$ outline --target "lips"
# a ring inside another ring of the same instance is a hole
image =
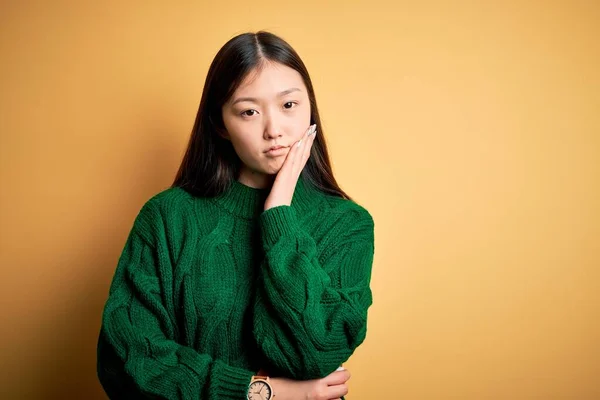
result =
[[[273,146],[271,149],[267,150],[264,154],[268,157],[278,157],[283,156],[288,153],[287,148],[288,147],[282,146]]]
[[[270,152],[268,151],[275,150],[285,148],[285,146],[273,146],[271,147],[264,152]]]

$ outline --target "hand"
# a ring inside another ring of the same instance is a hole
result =
[[[297,181],[309,157],[313,142],[316,135],[316,124],[310,126],[301,139],[292,145],[284,161],[282,168],[278,172],[264,206],[265,211],[271,208],[282,205],[291,205],[292,200]]]
[[[276,400],[341,400],[341,396],[348,395],[348,389],[347,382],[350,378],[350,374],[348,370],[341,370],[332,373],[324,378],[312,380],[302,381],[293,380],[285,378],[271,378],[270,382],[273,388]]]

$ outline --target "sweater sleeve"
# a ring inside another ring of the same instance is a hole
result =
[[[160,219],[151,210],[150,205],[146,205],[139,214],[130,233],[118,262],[104,309],[97,350],[97,369],[99,380],[110,399],[158,398],[165,399],[245,399],[253,372],[229,365],[206,354],[202,354],[189,347],[180,344],[175,340],[177,329],[172,312],[168,311],[165,280],[164,276],[170,276],[171,265],[164,241],[164,232],[160,233]]]
[[[318,256],[316,242],[300,225],[294,209],[289,206],[278,206],[265,211],[261,216],[261,237],[265,255],[259,276],[257,293],[254,306],[253,333],[272,369],[278,373],[297,379],[312,379],[324,377],[333,371],[349,358],[366,337],[367,323],[367,311],[373,301],[370,283],[374,251],[374,223],[370,214],[362,208],[348,210],[327,235],[327,244],[322,256]]]

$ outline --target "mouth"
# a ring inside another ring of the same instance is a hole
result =
[[[273,146],[264,152],[267,156],[280,156],[286,154],[286,151],[287,147],[285,146]]]
[[[278,150],[283,149],[287,148],[285,147],[287,146],[283,146],[277,145],[279,146],[273,146],[266,150],[265,153],[267,153]]]

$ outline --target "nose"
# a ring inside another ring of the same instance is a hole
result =
[[[277,138],[282,136],[282,126],[277,120],[274,116],[270,116],[267,120],[264,132],[264,136],[266,140]]]

